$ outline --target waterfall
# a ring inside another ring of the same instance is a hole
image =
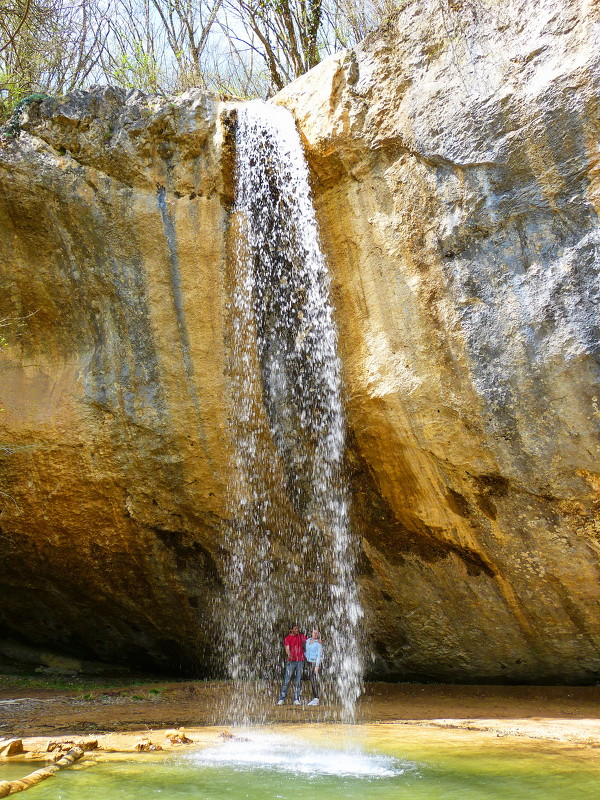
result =
[[[236,196],[230,231],[230,353],[231,421],[234,443],[234,458],[229,493],[231,523],[225,537],[229,560],[226,577],[227,603],[224,642],[226,664],[235,683],[234,704],[237,720],[257,719],[259,707],[276,702],[283,659],[283,638],[296,621],[305,632],[315,624],[322,633],[324,650],[323,678],[325,701],[340,709],[341,719],[352,720],[361,685],[358,633],[362,614],[355,581],[355,547],[349,525],[349,497],[344,475],[345,428],[336,332],[329,295],[329,274],[320,246],[316,218],[311,199],[307,167],[293,117],[288,110],[257,100],[238,106],[235,142],[236,158]]]

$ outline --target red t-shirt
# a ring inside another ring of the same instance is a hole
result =
[[[284,646],[289,647],[290,652],[289,661],[305,661],[304,645],[307,640],[305,635],[301,633],[297,635],[290,634],[284,638]]]

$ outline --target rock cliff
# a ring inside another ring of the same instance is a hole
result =
[[[227,462],[224,375],[224,231],[227,203],[223,200],[216,103],[197,91],[169,102],[107,88],[30,106],[21,123],[26,132],[1,151],[2,317],[28,317],[6,331],[9,345],[2,366],[2,438],[15,452],[4,453],[1,482],[3,497],[1,561],[2,627],[31,641],[88,658],[170,668],[206,666],[213,602],[218,602],[220,586],[218,548]]]
[[[328,59],[274,98],[295,113],[310,163],[322,237],[332,273],[346,386],[354,523],[363,544],[360,579],[377,674],[455,680],[595,681],[600,673],[599,570],[600,538],[598,259],[600,197],[598,9],[587,2],[525,4],[432,4],[414,0],[357,48]],[[23,113],[21,138],[0,148],[0,268],[3,288],[0,317],[28,317],[9,329],[0,382],[3,453],[0,570],[0,629],[80,656],[173,668],[210,669],[212,620],[219,616],[225,490],[229,452],[225,374],[227,343],[227,230],[232,193],[232,158],[222,105],[196,91],[168,101],[105,88],[32,105]]]

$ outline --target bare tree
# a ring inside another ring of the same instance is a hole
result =
[[[166,85],[172,81],[167,64],[164,34],[151,13],[151,0],[115,0],[110,23],[110,35],[109,42],[103,53],[102,60],[103,72],[109,79],[130,88],[138,88],[146,91],[166,93],[170,87]]]
[[[281,89],[285,85],[317,64],[321,59],[321,50],[324,44],[320,39],[324,17],[323,0],[225,0],[232,19],[223,28],[228,38],[242,51],[252,52],[263,60],[268,72],[272,91]]]
[[[100,0],[9,0],[8,4],[0,3],[0,31],[3,38],[0,47],[0,98],[9,107],[23,97],[33,92],[63,94],[83,85],[98,69],[108,33],[107,16],[110,6]]]
[[[105,50],[103,62],[106,74],[127,85],[154,91],[175,91],[197,86],[208,88],[204,63],[208,56],[210,40],[223,0],[114,0],[114,14],[112,19],[110,47]]]
[[[152,92],[171,93],[195,86],[236,96],[268,96],[317,64],[322,57],[342,47],[353,45],[403,0],[215,0],[0,0],[0,101],[8,111],[22,98],[32,93],[62,94],[92,82],[107,81]],[[435,0],[443,3],[457,0]]]
[[[385,19],[403,6],[408,0],[225,0],[219,23],[224,36],[232,46],[232,60],[238,63],[237,74],[250,62],[252,73],[246,82],[259,94],[263,94],[265,83],[267,95],[275,92],[316,65],[324,57],[345,47],[352,47]]]
[[[332,12],[337,38],[341,47],[354,46],[387,19],[406,5],[407,0],[333,0]]]
[[[0,32],[2,37],[0,40],[0,52],[4,51],[13,44],[23,27],[31,10],[32,0],[7,0],[0,8]]]

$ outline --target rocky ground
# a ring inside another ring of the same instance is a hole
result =
[[[183,728],[196,743],[208,735],[221,736],[225,729],[214,727],[214,733],[192,729],[214,725],[224,718],[219,713],[228,703],[232,686],[225,682],[144,683],[124,686],[94,684],[35,687],[31,680],[0,678],[0,736],[24,738],[25,749],[42,756],[50,739],[98,739],[100,750],[128,752],[140,747],[144,737],[164,749],[182,746],[165,738],[165,728]],[[387,723],[443,728],[459,728],[505,736],[515,736],[567,742],[586,747],[600,747],[600,687],[467,686],[370,683],[359,703],[357,716],[360,722]],[[280,708],[270,703],[265,706],[269,722],[326,722],[333,718],[333,709],[286,706]]]

